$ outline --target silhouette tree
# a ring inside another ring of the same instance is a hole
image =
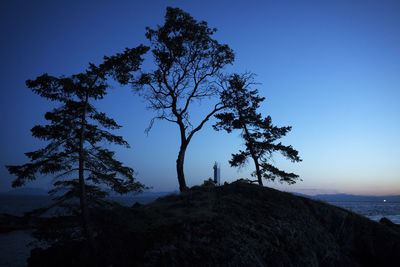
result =
[[[293,173],[288,173],[277,168],[270,163],[270,159],[274,152],[279,152],[288,159],[293,162],[297,162],[301,161],[297,151],[290,146],[286,146],[275,142],[284,136],[291,130],[291,126],[285,127],[278,127],[273,125],[270,116],[263,118],[261,114],[257,112],[257,109],[264,98],[259,96],[257,90],[250,90],[250,86],[254,83],[251,73],[242,75],[234,74],[227,79],[222,85],[226,89],[221,92],[221,101],[227,108],[227,112],[219,113],[214,116],[219,120],[213,127],[216,131],[224,130],[229,133],[236,129],[241,131],[241,136],[245,141],[245,150],[241,150],[236,154],[232,154],[232,159],[229,161],[230,165],[236,167],[244,165],[249,157],[253,159],[255,166],[255,171],[252,175],[257,177],[259,185],[263,185],[262,178],[269,180],[279,179],[279,181],[293,184],[299,176]]]
[[[178,125],[180,133],[180,148],[176,163],[177,174],[180,190],[184,192],[187,188],[183,169],[186,150],[195,133],[199,131],[211,116],[225,107],[218,102],[203,118],[199,123],[193,126],[190,120],[189,112],[191,104],[202,99],[215,96],[219,94],[214,82],[225,65],[232,63],[234,59],[233,51],[226,45],[220,44],[211,37],[217,30],[208,27],[207,23],[203,21],[198,22],[187,13],[178,8],[167,7],[164,26],[159,26],[155,29],[146,28],[146,37],[150,41],[154,63],[156,68],[153,72],[144,73],[132,85],[148,99],[150,109],[156,110],[157,114],[151,121],[147,131],[151,130],[154,120],[159,119],[168,121]]]
[[[89,208],[105,204],[103,198],[108,195],[107,187],[121,194],[141,190],[144,186],[135,180],[133,169],[125,166],[119,161],[114,158],[114,152],[100,146],[105,142],[129,147],[128,143],[120,136],[114,135],[107,131],[122,127],[111,118],[96,109],[92,102],[102,99],[106,94],[109,87],[107,77],[111,76],[122,82],[131,78],[131,72],[138,70],[142,60],[141,55],[147,51],[146,47],[140,46],[133,49],[126,49],[124,53],[111,57],[105,57],[104,63],[98,66],[91,63],[85,72],[67,77],[56,77],[44,74],[33,80],[27,80],[26,84],[32,91],[40,96],[62,104],[44,115],[49,124],[34,126],[31,130],[33,136],[49,143],[44,148],[24,154],[29,158],[31,162],[18,166],[6,166],[9,172],[17,176],[11,186],[16,187],[22,186],[29,180],[35,180],[38,174],[46,175],[47,174],[56,175],[53,181],[54,189],[49,192],[54,198],[56,204],[62,206],[71,206],[71,199],[79,198],[79,210],[81,215],[83,234],[93,244],[93,238],[89,221]],[[123,63],[127,61],[131,62],[129,66]]]

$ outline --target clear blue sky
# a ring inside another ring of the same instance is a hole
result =
[[[294,130],[282,141],[299,150],[303,163],[293,164],[276,157],[275,164],[279,167],[298,173],[304,181],[290,187],[276,183],[266,184],[285,190],[312,193],[400,194],[400,1],[252,1],[166,1],[0,1],[1,48],[0,53],[1,76],[0,83],[0,191],[9,190],[12,178],[3,166],[26,163],[24,153],[40,148],[43,144],[30,136],[30,127],[44,122],[43,115],[54,105],[30,92],[23,83],[45,72],[54,75],[67,75],[83,71],[89,62],[99,63],[102,57],[142,43],[147,44],[144,34],[146,26],[154,27],[163,23],[166,6],[180,7],[199,20],[204,20],[219,30],[214,37],[222,43],[226,43],[235,51],[236,61],[228,71],[257,73],[260,93],[267,98],[261,109],[264,115],[271,115],[274,122],[279,126],[292,125]],[[158,122],[148,137],[143,133],[154,113],[145,109],[146,104],[127,87],[115,86],[108,96],[97,105],[125,127],[115,133],[125,136],[132,149],[116,148],[118,158],[138,171],[138,179],[158,191],[176,190],[178,186],[175,169],[179,141],[177,125],[165,122]],[[185,174],[189,185],[199,184],[212,175],[213,161],[221,162],[221,181],[232,181],[240,177],[248,177],[253,168],[252,162],[240,171],[229,167],[228,160],[243,144],[237,133],[229,134],[213,131],[210,122],[195,136],[188,149],[185,165]],[[45,178],[28,186],[48,188],[49,179]],[[194,117],[206,110],[207,102],[195,110]],[[151,63],[145,63],[144,68],[151,69]]]

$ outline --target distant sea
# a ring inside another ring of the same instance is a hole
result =
[[[378,221],[383,217],[390,219],[394,223],[400,224],[400,201],[389,201],[385,202],[381,200],[372,200],[368,199],[361,201],[352,201],[346,200],[342,201],[335,199],[334,201],[330,200],[324,200],[333,205],[347,209],[363,215],[373,220]],[[29,234],[31,231],[15,231],[12,232],[0,234],[0,267],[5,266],[26,266],[26,260],[29,256],[30,248],[26,245],[34,240]],[[51,201],[50,197],[46,196],[9,195],[0,195],[0,213],[7,213],[20,216],[25,212],[48,205]],[[156,199],[159,195],[142,196],[128,198],[120,197],[112,198],[123,205],[130,206],[137,202],[145,204]]]
[[[393,223],[400,224],[400,201],[393,202],[387,201],[388,202],[380,201],[326,201],[333,205],[341,207],[355,212],[365,216],[375,221],[379,221],[383,217],[385,217],[392,221]]]

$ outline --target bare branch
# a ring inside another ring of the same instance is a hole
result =
[[[221,104],[222,103],[217,103],[214,107],[214,108],[203,120],[196,128],[191,131],[187,139],[188,140],[190,141],[194,134],[199,131],[210,118],[212,116],[217,112],[227,107]]]

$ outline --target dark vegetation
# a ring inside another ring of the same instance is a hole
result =
[[[36,211],[42,213],[54,206],[65,208],[69,214],[80,214],[82,235],[94,245],[89,208],[111,204],[104,199],[108,194],[107,188],[121,194],[140,191],[144,186],[135,180],[133,169],[124,165],[114,157],[114,153],[101,145],[105,143],[121,145],[129,147],[128,143],[120,136],[114,135],[108,131],[121,128],[114,120],[96,109],[94,102],[103,98],[106,94],[109,87],[107,80],[111,77],[123,82],[130,77],[129,71],[137,71],[142,61],[141,55],[147,51],[146,47],[140,46],[133,49],[128,49],[122,54],[110,57],[105,57],[104,62],[98,66],[91,63],[85,72],[69,76],[56,77],[44,74],[33,80],[29,80],[25,83],[32,91],[40,96],[57,103],[58,107],[45,114],[45,118],[49,123],[45,125],[37,125],[31,129],[32,135],[37,138],[49,142],[44,148],[24,154],[30,159],[29,163],[17,166],[11,165],[7,166],[9,173],[17,176],[12,185],[14,187],[23,186],[28,180],[35,180],[39,176],[49,174],[53,176],[53,189],[48,193],[54,196],[55,204],[47,208]],[[126,65],[127,60],[130,64]]]
[[[133,88],[141,93],[149,103],[149,107],[158,114],[153,118],[147,131],[150,129],[155,119],[165,120],[175,124],[179,127],[180,146],[176,164],[177,175],[180,191],[187,189],[184,173],[184,161],[187,148],[193,137],[215,113],[225,108],[218,98],[220,92],[216,84],[222,74],[222,70],[227,64],[231,64],[234,60],[234,53],[226,44],[221,44],[211,37],[217,29],[208,27],[207,22],[197,21],[187,13],[177,8],[167,8],[164,25],[159,26],[155,29],[147,28],[146,36],[150,43],[155,70],[144,74],[131,82]],[[192,104],[208,98],[212,98],[217,101],[212,109],[206,112],[200,122],[194,123],[190,117]]]
[[[213,126],[215,130],[224,130],[229,133],[235,130],[241,130],[241,136],[245,141],[245,145],[246,149],[236,154],[232,154],[232,158],[229,162],[231,166],[239,167],[245,165],[248,158],[252,159],[256,169],[253,175],[257,177],[258,185],[263,185],[262,179],[273,180],[277,179],[281,182],[286,182],[290,184],[295,183],[299,176],[293,173],[288,173],[279,169],[271,164],[270,160],[274,152],[279,152],[285,157],[293,162],[297,162],[301,161],[297,151],[290,146],[285,146],[281,142],[275,143],[290,131],[292,127],[278,127],[272,124],[272,120],[270,116],[263,118],[261,113],[257,111],[260,104],[266,98],[260,97],[257,90],[251,90],[250,87],[254,82],[251,74],[243,75],[235,74],[227,78],[226,85],[221,93],[221,100],[225,107],[225,111],[214,116],[219,120]]]
[[[400,259],[400,231],[385,223],[377,223],[355,213],[314,200],[247,183],[243,180],[217,187],[211,185],[194,187],[184,193],[166,196],[146,205],[136,205],[131,208],[120,207],[113,210],[103,211],[96,220],[98,251],[93,257],[87,258],[85,243],[80,241],[67,241],[45,250],[33,250],[29,262],[31,266],[70,266],[85,265],[114,266],[396,266]]]
[[[151,47],[140,45],[110,57],[104,57],[104,62],[98,65],[90,63],[84,72],[69,76],[54,77],[45,73],[33,80],[26,80],[27,87],[40,96],[57,103],[59,106],[44,115],[49,124],[35,126],[31,130],[33,136],[48,142],[44,148],[24,154],[30,159],[29,163],[17,166],[7,165],[9,173],[17,176],[12,185],[18,187],[43,175],[53,175],[53,189],[48,193],[54,196],[55,203],[47,209],[57,206],[65,208],[70,215],[80,215],[82,236],[91,243],[95,251],[94,236],[89,211],[97,207],[114,206],[105,199],[109,192],[106,188],[121,194],[141,191],[145,186],[135,181],[133,169],[124,165],[114,157],[114,152],[104,147],[104,143],[129,146],[122,136],[113,135],[110,131],[121,127],[111,118],[96,109],[95,102],[104,98],[110,86],[108,81],[111,78],[123,85],[130,85],[147,99],[150,108],[157,112],[156,117],[151,121],[149,129],[155,119],[161,119],[178,124],[181,142],[176,165],[178,182],[181,193],[187,189],[184,173],[184,161],[186,150],[194,134],[198,132],[213,115],[222,110],[226,111],[215,116],[221,120],[213,127],[226,130],[239,129],[243,131],[242,136],[246,142],[246,150],[232,156],[231,166],[239,166],[245,164],[246,158],[251,156],[255,164],[259,184],[262,185],[262,178],[273,180],[277,177],[282,181],[293,183],[297,175],[279,170],[268,162],[274,152],[278,151],[293,161],[299,161],[298,152],[291,147],[273,143],[289,131],[290,127],[277,127],[272,125],[270,117],[263,119],[256,110],[263,98],[258,96],[256,90],[250,91],[243,76],[223,74],[222,69],[234,60],[234,53],[226,44],[221,44],[211,37],[216,31],[203,21],[199,22],[181,9],[168,7],[165,17],[165,24],[154,29],[147,28],[146,35]],[[214,106],[195,127],[190,119],[190,109],[193,103],[212,97],[217,100]],[[155,70],[135,75],[140,69],[144,54],[151,49]],[[36,214],[43,213],[46,209],[40,209]],[[224,88],[224,82],[228,82],[229,86]]]

